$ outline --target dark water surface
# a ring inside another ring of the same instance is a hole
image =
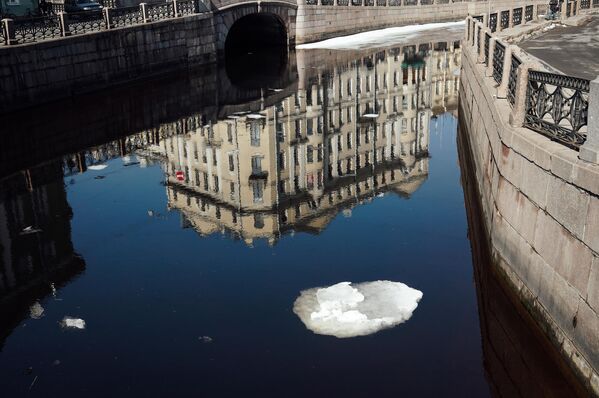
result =
[[[485,397],[496,391],[483,349],[477,295],[456,144],[460,43],[442,33],[387,48],[356,51],[299,51],[288,56],[287,68],[262,87],[233,85],[223,70],[215,69],[118,90],[69,103],[47,105],[33,119],[16,115],[2,137],[0,208],[0,396],[70,397],[75,396],[222,396],[323,397],[426,396]],[[367,336],[342,339],[310,332],[293,311],[294,302],[303,290],[349,281],[356,283],[380,280],[399,281],[424,294],[409,321]],[[65,316],[84,319],[86,329],[66,328],[60,324]]]

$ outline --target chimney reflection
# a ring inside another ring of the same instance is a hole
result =
[[[193,228],[202,235],[221,232],[252,245],[255,239],[265,239],[272,245],[286,232],[301,231],[318,234],[340,211],[349,216],[353,207],[388,191],[407,197],[416,190],[428,176],[429,123],[436,114],[456,110],[459,82],[460,42],[441,42],[384,50],[306,77],[296,93],[255,113],[239,112],[213,123],[196,118],[185,122],[182,133],[164,135],[150,150],[164,159],[168,205],[181,211],[184,226]]]

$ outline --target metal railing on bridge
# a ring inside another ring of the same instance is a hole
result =
[[[485,65],[488,75],[496,82],[497,98],[505,98],[514,112],[520,112],[519,116],[512,115],[510,123],[514,120],[518,127],[524,127],[544,135],[555,141],[578,151],[586,140],[589,108],[590,80],[555,73],[545,70],[543,66],[524,61],[518,53],[528,56],[525,52],[515,46],[509,46],[501,37],[494,33],[497,28],[495,19],[489,18],[486,25],[470,16],[467,20],[466,41],[477,56],[477,61]],[[534,19],[528,16],[534,15],[534,11],[525,6],[525,23]],[[507,11],[507,15],[512,15],[512,26],[515,26],[518,19],[513,17],[517,9]],[[490,13],[490,17],[504,14],[506,10]],[[569,7],[573,16],[578,10],[574,7]]]
[[[51,39],[55,39],[87,33],[119,28],[187,16],[200,13],[199,0],[171,0],[163,3],[142,3],[137,7],[130,7],[118,8],[106,7],[100,12],[88,12],[66,13],[61,4],[53,4],[54,10],[59,10],[53,15],[23,19],[2,19],[0,26],[0,47],[5,46],[31,43]],[[114,0],[103,0],[104,4],[115,4]]]

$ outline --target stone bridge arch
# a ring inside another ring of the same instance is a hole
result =
[[[248,26],[255,28],[254,37],[262,37],[266,45],[274,43],[278,38],[274,37],[276,29],[280,28],[284,44],[288,47],[295,45],[295,37],[297,4],[295,0],[287,1],[258,1],[240,2],[225,0],[228,4],[213,4],[218,11],[215,12],[216,34],[216,45],[219,56],[224,56],[228,35],[243,33]]]

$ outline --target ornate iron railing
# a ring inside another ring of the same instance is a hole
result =
[[[488,67],[489,61],[489,51],[491,35],[489,33],[485,33],[484,51],[485,57],[485,65],[487,65]]]
[[[404,5],[407,6],[413,6],[418,4],[418,0],[404,0]]]
[[[70,34],[74,35],[98,31],[105,30],[107,25],[102,13],[94,13],[83,12],[79,13],[68,13],[68,26]]]
[[[513,9],[512,20],[514,26],[519,25],[522,23],[522,15],[523,9],[520,7],[521,8],[517,8]]]
[[[475,29],[475,34],[476,34],[475,38],[477,45],[477,54],[480,54],[482,46],[481,45],[480,34],[480,30],[481,28],[477,25]]]
[[[599,0],[593,0],[593,8],[599,7]]]
[[[362,0],[351,0],[351,5],[356,6],[361,6],[362,4]]]
[[[491,13],[489,17],[489,27],[492,33],[496,32],[497,28],[497,13]]]
[[[449,2],[449,0],[436,0],[435,3],[436,4],[448,4]]]
[[[547,136],[569,147],[576,149],[585,142],[588,113],[588,97],[590,84],[589,80],[556,74],[530,70],[528,82],[526,100],[526,110],[524,126]]]
[[[572,3],[572,13],[574,16],[577,15],[577,2],[575,1],[573,2]]]
[[[6,35],[4,23],[1,20],[0,22],[0,46],[3,46],[8,44],[7,33]]]
[[[178,17],[192,15],[196,13],[197,13],[197,4],[196,0],[177,0],[176,4]]]
[[[174,8],[173,3],[169,2],[170,3],[150,4],[146,4],[146,16],[149,20],[153,21],[157,21],[172,18],[174,17]]]
[[[14,23],[15,35],[14,40],[19,44],[28,43],[51,38],[58,38],[62,36],[60,21],[58,16],[50,16],[46,17],[43,17],[25,20],[15,20]]]
[[[580,3],[580,9],[589,9],[590,7],[590,0],[581,0]]]
[[[528,22],[532,20],[533,18],[534,6],[532,5],[530,5],[525,7],[525,22]]]
[[[509,77],[508,81],[507,94],[507,98],[509,103],[513,106],[515,102],[515,98],[517,83],[518,69],[521,64],[520,59],[512,53],[511,61]]]
[[[501,84],[503,73],[503,68],[505,53],[505,46],[500,42],[496,40],[493,55],[493,78],[497,84]]]
[[[316,5],[318,4],[318,0],[306,0],[306,5]]]
[[[374,0],[364,0],[364,6],[374,6]]]
[[[342,6],[348,6],[349,4],[349,0],[337,0],[337,5]]]
[[[568,1],[565,2],[566,12],[566,17],[570,17],[571,15],[571,8],[570,4],[572,4]]]
[[[432,0],[420,0],[420,4],[423,5],[431,5],[435,2]]]
[[[321,0],[320,4],[324,6],[330,6],[334,5],[334,0]]]
[[[377,0],[376,3],[377,6],[384,6],[382,7],[386,6],[387,0]]]
[[[50,7],[51,13],[56,14],[57,14],[60,12],[64,12],[64,4],[49,3],[50,5]]]
[[[504,10],[506,11],[501,11],[500,18],[500,26],[502,30],[505,29],[507,29],[509,26],[509,14],[510,14],[509,10]]]
[[[109,9],[111,26],[114,27],[123,27],[143,23],[143,16],[141,11],[139,7],[125,7],[121,8]]]
[[[401,6],[401,0],[389,0],[388,3],[389,6]],[[598,1],[599,1],[599,0],[596,0]]]
[[[99,0],[98,2],[104,7],[117,8],[116,0]]]

